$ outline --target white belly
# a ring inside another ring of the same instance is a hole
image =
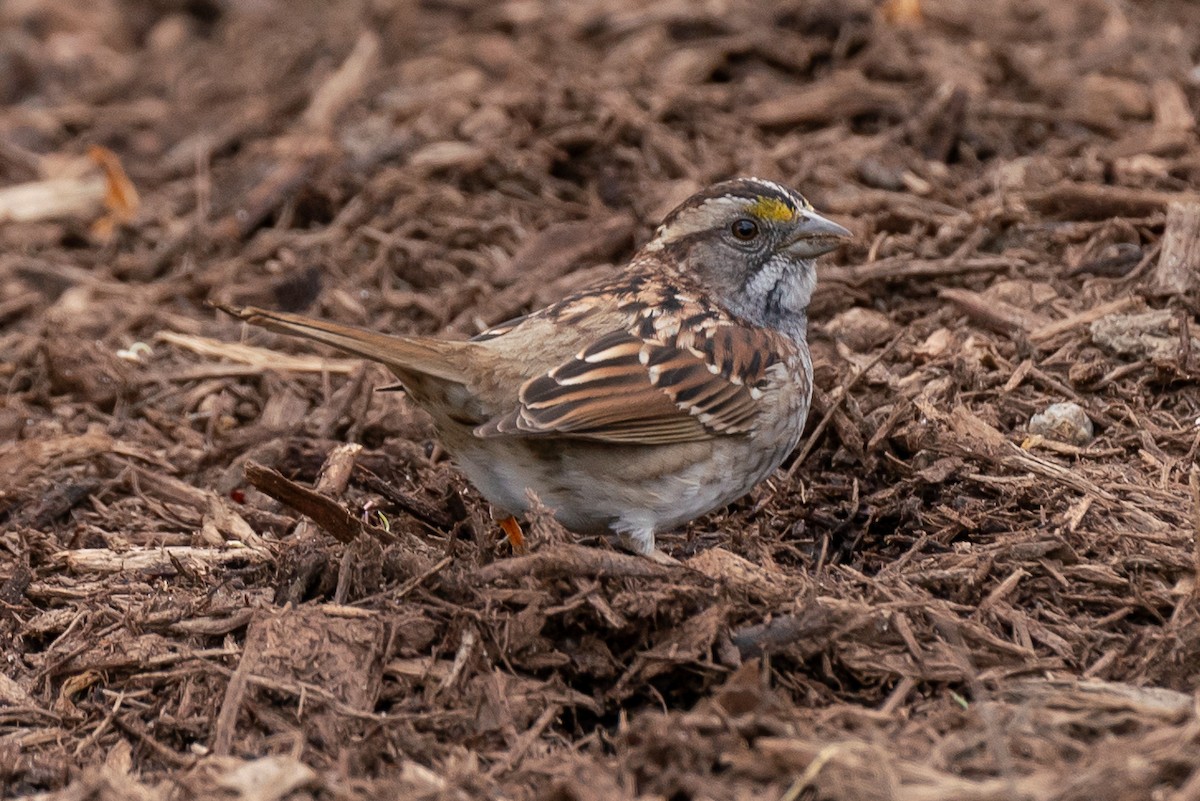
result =
[[[778,453],[752,453],[744,439],[734,438],[667,446],[619,446],[568,441],[534,441],[514,438],[501,447],[496,439],[490,440],[488,451],[466,444],[455,458],[472,483],[490,502],[509,513],[518,514],[528,509],[527,491],[531,489],[565,527],[579,533],[614,532],[652,541],[653,532],[674,528],[742,496],[774,470],[792,448]]]

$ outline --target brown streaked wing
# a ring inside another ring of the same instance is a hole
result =
[[[776,360],[765,355],[775,353],[774,343],[764,331],[729,323],[695,335],[691,348],[681,348],[673,341],[658,343],[621,330],[605,336],[576,356],[545,374],[530,379],[521,389],[518,408],[481,426],[476,433],[481,436],[508,434],[543,435],[558,434],[611,442],[661,444],[709,439],[719,435],[743,433],[754,426],[758,404],[751,387],[763,378],[767,368]]]
[[[476,430],[477,435],[519,434],[534,435],[563,434],[602,441],[659,443],[691,441],[710,437],[700,422],[681,411],[666,394],[652,384],[639,356],[647,342],[627,332],[619,331],[604,336],[575,357],[524,384],[519,393],[520,405],[509,414],[493,419]]]
[[[768,369],[780,359],[780,351],[789,344],[769,330],[724,321],[713,327],[697,332],[691,348],[686,349],[665,345],[652,345],[650,358],[651,378],[658,387],[666,392],[680,409],[697,418],[708,430],[721,434],[743,433],[753,428],[759,411],[757,394]]]

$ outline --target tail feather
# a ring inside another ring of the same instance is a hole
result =
[[[217,308],[249,323],[280,333],[296,336],[329,345],[345,352],[379,362],[392,369],[407,373],[417,373],[466,384],[467,374],[464,370],[465,356],[470,343],[417,337],[385,335],[363,329],[323,321],[301,315],[266,310],[254,307],[236,307],[214,303]]]

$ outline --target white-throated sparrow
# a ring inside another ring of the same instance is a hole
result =
[[[812,367],[806,339],[806,312],[816,281],[813,258],[834,249],[851,232],[815,213],[802,195],[770,181],[747,177],[711,185],[676,207],[619,277],[463,341],[388,335],[257,308],[224,309],[253,324],[320,342],[389,366],[416,403],[430,413],[445,446],[476,488],[505,516],[525,511],[531,489],[566,528],[582,533],[615,531],[636,553],[655,554],[655,532],[679,525],[744,495],[782,462],[799,441],[812,395]],[[509,519],[504,530],[519,541],[519,531]]]

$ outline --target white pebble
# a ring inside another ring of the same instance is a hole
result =
[[[1033,415],[1028,426],[1029,432],[1081,446],[1087,445],[1094,437],[1094,425],[1084,410],[1080,405],[1073,402],[1063,402],[1050,405],[1043,412]]]

